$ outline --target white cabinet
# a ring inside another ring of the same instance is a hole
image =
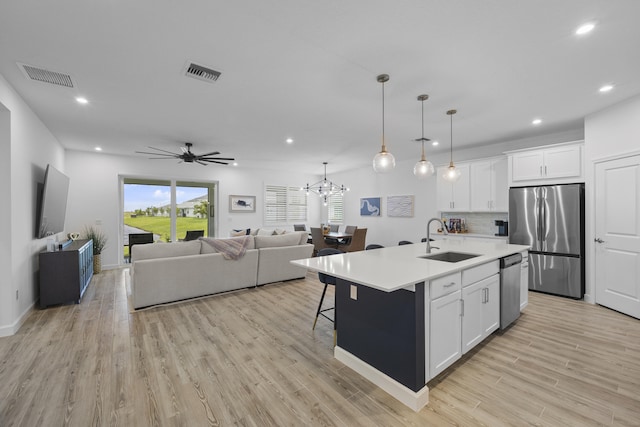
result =
[[[470,167],[470,183],[471,211],[484,212],[508,212],[508,185],[507,176],[508,164],[506,156],[501,158],[471,162]]]
[[[510,152],[508,158],[508,166],[509,186],[514,186],[538,184],[548,184],[580,182],[584,182],[582,143],[567,143],[538,149]]]
[[[455,212],[456,211],[469,211],[470,207],[470,164],[456,164],[456,169],[460,170],[461,174],[459,180],[453,183],[445,180],[443,176],[448,168],[448,166],[444,166],[437,168],[437,207],[439,211]]]
[[[522,311],[528,304],[528,290],[529,268],[528,251],[522,252],[521,274],[521,278],[520,300],[520,310]]]
[[[462,289],[462,297],[463,301],[462,312],[462,353],[464,354],[473,348],[499,327],[500,316],[499,275],[494,273],[494,275],[466,287]]]
[[[461,275],[459,272],[430,281],[429,324],[429,341],[427,354],[429,359],[427,377],[429,379],[433,378],[461,357]]]
[[[430,378],[433,378],[461,357],[461,291],[457,289],[454,293],[441,297],[430,302],[430,313],[431,317],[430,330],[430,343],[429,354],[430,364],[429,368]]]

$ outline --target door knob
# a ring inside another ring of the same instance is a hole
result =
[[[599,238],[596,238],[595,237],[594,242],[600,243],[604,243],[604,241],[603,240]]]

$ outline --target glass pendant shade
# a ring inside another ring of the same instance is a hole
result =
[[[387,173],[395,168],[395,159],[393,155],[386,150],[385,140],[384,105],[384,83],[389,80],[389,75],[385,74],[377,75],[377,81],[382,84],[382,144],[381,151],[374,156],[373,163],[373,168],[376,173]]]
[[[457,182],[459,179],[461,175],[461,171],[458,169],[456,169],[455,165],[451,162],[449,166],[444,173],[442,177],[447,181],[452,182]]]
[[[383,151],[376,154],[373,160],[373,167],[375,172],[380,173],[385,173],[390,171],[394,169],[395,165],[395,160],[394,156],[383,148]]]
[[[453,153],[453,143],[452,130],[453,128],[452,123],[453,119],[453,115],[457,113],[457,110],[453,109],[446,112],[446,114],[450,116],[451,129],[450,162],[449,166],[443,175],[443,179],[450,182],[457,182],[461,175],[461,171],[456,168],[453,162],[452,151]]]
[[[420,160],[415,164],[413,172],[416,177],[421,178],[426,178],[431,177],[434,173],[434,166],[431,161],[424,160]]]

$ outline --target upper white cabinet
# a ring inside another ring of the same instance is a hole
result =
[[[508,187],[507,176],[508,164],[506,156],[500,158],[483,160],[470,163],[470,183],[471,211],[478,212],[508,212]]]
[[[542,184],[554,184],[584,182],[584,173],[582,149],[583,144],[579,142],[562,144],[529,150],[514,151],[508,153],[508,166],[509,186],[533,185]]]
[[[467,163],[461,163],[456,165],[456,169],[460,170],[461,175],[458,181],[454,183],[445,180],[443,176],[449,166],[437,167],[437,206],[438,210],[451,212],[458,211],[470,211],[470,165]]]

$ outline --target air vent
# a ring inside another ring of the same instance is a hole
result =
[[[208,82],[213,83],[220,77],[221,74],[222,73],[207,67],[193,63],[188,63],[185,70],[185,75],[196,79]]]
[[[42,82],[66,87],[73,88],[74,86],[72,79],[70,75],[33,66],[21,63],[17,64],[25,76],[29,79]]]

